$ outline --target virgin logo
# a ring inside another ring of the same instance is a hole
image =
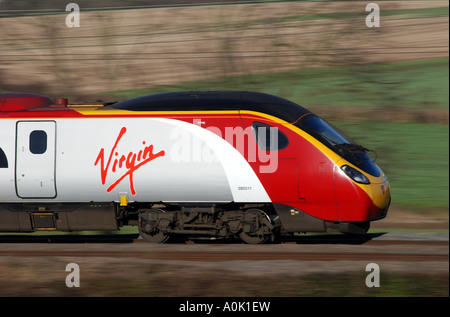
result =
[[[123,126],[108,156],[107,162],[105,156],[105,148],[101,148],[94,165],[97,166],[100,162],[100,167],[102,184],[105,185],[107,176],[112,174],[114,177],[114,181],[107,189],[107,193],[112,190],[127,177],[129,178],[130,190],[132,195],[136,194],[134,187],[134,180],[133,182],[134,173],[140,168],[156,158],[161,157],[165,155],[165,151],[162,150],[157,153],[153,153],[153,145],[146,146],[146,142],[142,141],[143,148],[135,152],[130,151],[129,153],[125,154],[120,153],[116,150],[122,138],[127,131],[126,127]]]

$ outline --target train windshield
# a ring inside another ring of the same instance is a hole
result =
[[[364,171],[376,177],[380,176],[382,172],[378,166],[373,161],[367,153],[369,150],[358,144],[348,136],[337,128],[318,117],[315,115],[311,114],[304,117],[294,124],[310,134],[344,158]]]
[[[299,123],[300,127],[310,133],[317,138],[323,143],[330,146],[349,144],[357,145],[353,140],[338,129],[315,115],[312,114],[305,117]]]

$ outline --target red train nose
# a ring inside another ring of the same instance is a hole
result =
[[[358,184],[345,175],[344,173],[336,172],[335,177],[336,200],[338,212],[339,221],[370,221],[380,219],[385,217],[391,201],[391,193],[389,184],[384,176],[376,177],[369,177],[370,181],[370,184]]]

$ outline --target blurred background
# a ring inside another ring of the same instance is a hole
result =
[[[274,94],[292,100],[331,121],[363,145],[376,152],[377,161],[391,179],[394,208],[447,219],[449,198],[448,177],[449,101],[448,84],[449,12],[448,1],[380,1],[380,27],[367,28],[365,21],[368,14],[365,1],[242,1],[238,2],[203,0],[191,1],[129,0],[95,1],[79,0],[80,14],[80,27],[66,27],[66,0],[1,0],[0,8],[0,92],[31,92],[49,95],[53,98],[68,97],[72,102],[90,99],[119,100],[160,92],[183,90],[252,90]]]
[[[69,13],[65,11],[68,0],[0,0],[0,92],[30,92],[48,95],[53,98],[64,97],[73,102],[94,99],[116,101],[153,93],[183,90],[251,90],[273,94],[293,101],[313,111],[343,130],[358,142],[373,151],[373,157],[388,176],[392,186],[393,200],[389,216],[378,225],[384,228],[410,223],[410,228],[448,230],[449,190],[449,68],[449,1],[374,1],[380,6],[380,27],[367,28],[365,7],[370,1],[228,1],[201,0],[191,1],[127,0],[95,1],[77,0],[80,10],[80,27],[67,28],[65,21]]]

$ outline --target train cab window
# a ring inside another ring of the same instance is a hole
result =
[[[277,128],[264,123],[258,122],[254,122],[252,125],[252,131],[257,141],[258,146],[261,150],[268,151],[274,151],[281,150],[287,147],[289,143],[287,136],[281,131]]]
[[[314,115],[308,115],[301,120],[299,127],[302,128],[306,128],[307,132],[312,132],[314,136],[318,137],[322,141],[327,145],[333,146],[341,144],[356,144],[351,138],[346,135],[341,131],[329,123]]]
[[[8,168],[8,163],[7,158],[3,150],[2,149],[1,147],[0,149],[0,168]]]
[[[30,136],[30,140],[29,147],[31,153],[36,154],[42,154],[46,152],[47,148],[47,133],[44,131],[40,130],[36,130],[31,132]]]

